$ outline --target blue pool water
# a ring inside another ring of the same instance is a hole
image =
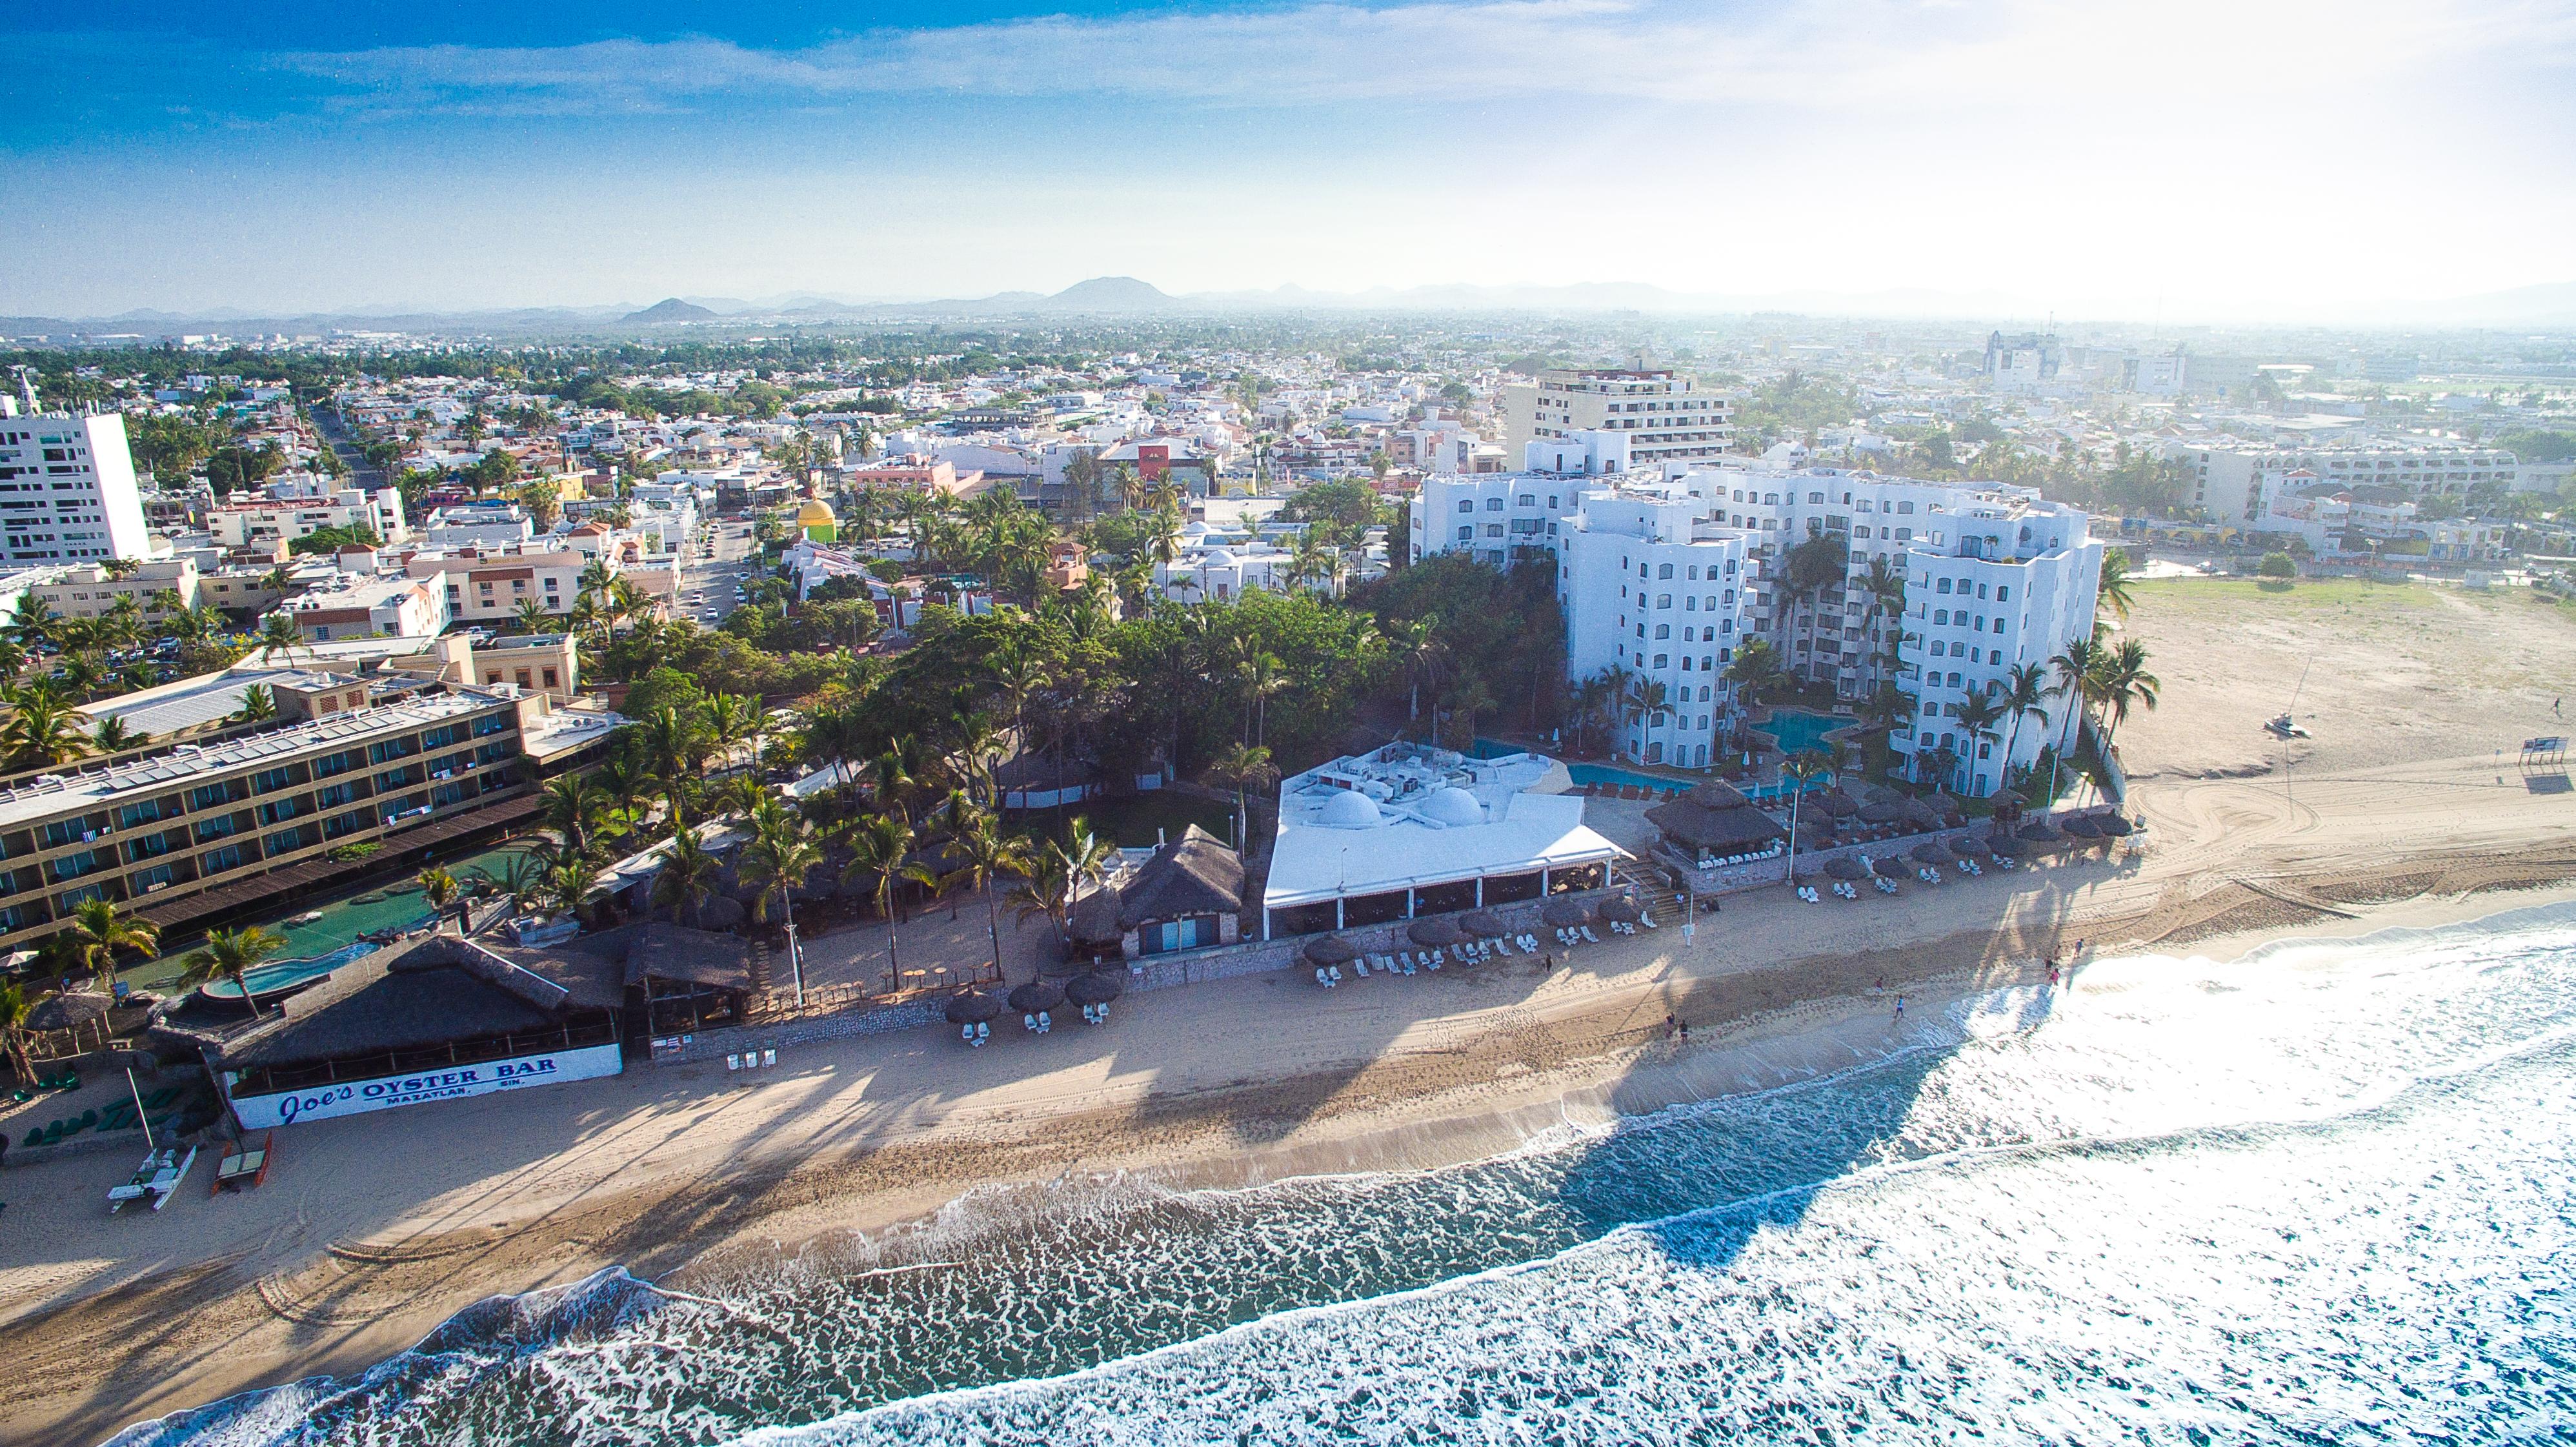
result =
[[[244,980],[253,996],[262,996],[319,978],[352,961],[378,950],[382,946],[366,941],[358,941],[325,955],[272,962],[244,972]],[[217,998],[238,999],[241,994],[229,980],[217,979],[202,987],[206,994]]]
[[[1771,734],[1778,742],[1783,753],[1795,753],[1811,749],[1830,749],[1823,741],[1826,733],[1853,725],[1854,719],[1793,710],[1775,708],[1767,721],[1756,726],[1756,731]]]
[[[2568,1442],[2576,1402],[2576,913],[2559,907],[2467,927],[2275,948],[2239,962],[2153,956],[2089,964],[2072,990],[2008,987],[1899,1024],[1841,1074],[1786,1080],[1598,1129],[1565,1127],[1496,1158],[1440,1170],[1335,1174],[1231,1191],[1175,1190],[1133,1175],[1085,1176],[964,1198],[923,1226],[818,1245],[788,1263],[704,1273],[667,1295],[612,1269],[565,1288],[485,1301],[367,1373],[286,1384],[129,1429],[119,1447],[702,1444],[1733,1443],[2235,1444]]]

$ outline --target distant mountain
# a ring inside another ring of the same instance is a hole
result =
[[[1099,312],[1125,312],[1167,310],[1178,304],[1175,299],[1152,285],[1133,277],[1117,276],[1087,279],[1046,298],[1044,305],[1047,310]]]
[[[620,319],[624,322],[650,324],[705,321],[716,319],[720,314],[708,308],[675,298],[668,298],[644,309],[628,313]]]

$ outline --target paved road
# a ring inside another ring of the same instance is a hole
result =
[[[335,408],[317,405],[308,411],[322,440],[329,445],[352,472],[355,486],[374,491],[388,485],[382,471],[369,464],[341,421]]]
[[[683,614],[707,626],[719,621],[737,605],[735,590],[752,573],[754,550],[749,523],[719,517],[702,529],[684,565],[680,582],[680,608]],[[710,540],[714,543],[713,557],[704,556],[701,551]]]

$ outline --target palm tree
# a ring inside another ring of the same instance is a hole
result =
[[[610,797],[589,777],[579,774],[565,774],[545,785],[540,794],[539,822],[557,836],[559,857],[588,857],[602,840],[601,820],[610,806]]]
[[[755,767],[757,763],[756,736],[766,719],[756,699],[747,695],[716,694],[709,698],[703,710],[706,740],[715,754],[729,764],[734,750],[745,742],[755,742]]]
[[[1020,885],[1013,891],[1023,902],[1017,909],[1024,919],[1029,913],[1043,913],[1053,924],[1061,941],[1069,937],[1069,912],[1085,884],[1102,882],[1117,851],[1115,845],[1094,835],[1085,817],[1076,815],[1068,824],[1063,839],[1047,839],[1036,848]]]
[[[1279,771],[1272,762],[1272,751],[1260,745],[1238,745],[1230,747],[1211,767],[1213,777],[1233,785],[1237,796],[1235,844],[1239,852],[1250,853],[1248,837],[1248,789],[1267,785],[1279,778]]]
[[[2160,680],[2146,669],[2147,652],[2142,642],[2130,638],[2121,642],[2105,656],[2098,668],[2095,685],[2110,725],[2102,743],[2107,757],[2118,729],[2134,706],[2153,711],[2159,703]]]
[[[2026,716],[2037,715],[2044,727],[2048,719],[2044,703],[2048,693],[2046,667],[2033,663],[2018,663],[2010,666],[1999,703],[2010,717],[2005,742],[2002,776],[2009,778],[2020,721]]]
[[[998,899],[993,885],[1001,874],[1025,875],[1031,864],[1027,840],[1002,833],[995,816],[984,810],[968,808],[956,821],[956,831],[949,845],[964,862],[956,873],[964,884],[983,893],[987,903],[994,978],[1001,979],[1003,971],[998,933]]]
[[[81,714],[58,695],[48,683],[42,682],[12,691],[4,697],[11,715],[0,727],[0,746],[5,746],[11,768],[16,770],[53,766],[80,758],[91,752],[91,744],[80,731]]]
[[[468,877],[500,894],[508,900],[513,911],[523,910],[542,897],[546,862],[532,851],[508,855],[498,870],[479,865],[470,870]]]
[[[1654,721],[1668,711],[1670,702],[1668,685],[1641,675],[1631,680],[1622,703],[1627,712],[1641,721],[1641,732],[1639,758],[1644,759],[1651,754]]]
[[[1792,801],[1792,819],[1788,852],[1788,881],[1794,889],[1798,820],[1803,794],[1814,781],[1829,774],[1832,768],[1832,757],[1821,750],[1807,749],[1791,755],[1782,761],[1782,779],[1790,786]]]
[[[278,712],[273,691],[269,685],[257,684],[244,689],[237,707],[223,722],[233,725],[253,725],[267,722],[276,718]]]
[[[721,879],[723,862],[705,847],[694,830],[682,828],[673,836],[671,848],[656,874],[651,895],[652,903],[673,908],[675,918],[697,927],[702,916],[702,906]]]
[[[263,619],[259,637],[259,655],[263,664],[282,652],[291,664],[297,649],[304,645],[301,630],[290,611],[281,610],[268,615]]]
[[[541,880],[540,893],[545,902],[577,923],[586,923],[582,913],[601,876],[600,868],[593,860],[581,854],[556,854],[551,856]]]
[[[899,885],[907,878],[924,881],[927,872],[907,864],[915,839],[909,824],[897,814],[876,814],[859,821],[846,839],[854,855],[844,874],[845,883],[873,880],[872,892],[877,906],[887,923],[889,934],[889,989],[899,988],[901,980],[899,953]]]
[[[230,981],[250,1007],[255,1019],[263,1015],[246,982],[246,973],[289,947],[286,939],[255,925],[238,930],[209,932],[205,946],[185,957],[175,985],[182,989],[193,988],[219,977]]]
[[[54,642],[55,626],[61,619],[32,590],[20,594],[6,625],[14,639],[29,649]]]
[[[158,950],[158,933],[156,925],[121,914],[114,902],[100,897],[83,900],[74,909],[72,927],[68,932],[80,964],[99,975],[102,989],[113,995],[117,952],[125,949],[147,954]]]
[[[1736,685],[1747,704],[1759,704],[1786,679],[1786,672],[1776,648],[1766,640],[1756,639],[1740,645],[1723,673],[1728,681]]]
[[[801,950],[796,939],[792,894],[823,859],[810,825],[775,798],[767,799],[751,816],[752,839],[742,849],[739,867],[740,878],[756,888],[751,915],[756,922],[765,922],[768,893],[774,888],[782,902],[798,1006],[803,1006]]]
[[[2097,606],[2124,620],[2128,617],[2134,602],[2133,584],[2136,580],[2130,555],[2124,548],[2111,547],[2105,549],[2100,566],[2097,593]]]
[[[527,598],[519,601],[514,610],[514,622],[519,633],[531,635],[548,632],[553,624],[552,616],[537,598]]]
[[[668,704],[656,708],[640,723],[641,748],[653,768],[669,806],[673,824],[681,825],[684,792],[688,782],[695,777],[705,756],[706,738],[690,719],[682,715],[676,707]]]
[[[2093,685],[2106,651],[2095,637],[2089,634],[2069,641],[2061,652],[2049,660],[2048,666],[2055,680],[2048,691],[2053,696],[2070,698],[2073,702],[2062,717],[2070,726],[2080,721],[2090,705],[2099,700]],[[2070,729],[2058,740],[2057,751],[2061,756],[2074,743]]]
[[[456,903],[462,891],[459,882],[453,874],[443,867],[433,866],[420,872],[415,880],[433,911],[433,933],[437,932],[443,925],[449,907]],[[460,920],[460,934],[464,931]]]
[[[2006,709],[1994,694],[1972,690],[1958,712],[1958,724],[1969,746],[1964,752],[1961,791],[1973,794],[1974,763],[1978,754],[1978,745],[1992,742],[1997,736],[1996,724],[2004,720]]]
[[[4,1054],[22,1088],[33,1088],[38,1075],[29,1054],[30,1038],[27,1021],[35,1002],[18,983],[0,983],[0,1054]]]

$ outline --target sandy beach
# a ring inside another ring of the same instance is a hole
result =
[[[977,1052],[934,1029],[800,1047],[748,1084],[706,1067],[636,1068],[617,1078],[293,1127],[262,1191],[208,1200],[201,1182],[157,1216],[105,1218],[102,1192],[132,1164],[111,1152],[0,1172],[0,1342],[17,1368],[0,1387],[0,1439],[91,1442],[134,1420],[310,1373],[353,1371],[403,1348],[475,1298],[576,1279],[611,1263],[679,1287],[712,1286],[795,1251],[902,1253],[903,1230],[972,1191],[1131,1172],[1174,1186],[1237,1184],[1321,1171],[1414,1168],[1494,1154],[1541,1132],[1839,1069],[1905,1042],[1889,998],[1901,991],[1918,1017],[1963,992],[2039,977],[2039,960],[2087,938],[2099,953],[2190,952],[2223,959],[2263,940],[2438,923],[2576,895],[2576,801],[2561,776],[2516,768],[2512,745],[2554,724],[2552,688],[2576,660],[2576,629],[2524,598],[2428,590],[2263,595],[2229,585],[2152,584],[2133,627],[2157,651],[2166,703],[2123,730],[2146,851],[1811,907],[1778,892],[1730,899],[1686,941],[1677,927],[1584,949],[1551,975],[1520,961],[1320,992],[1286,973],[1132,997],[1111,1028],[1003,1038]],[[2256,724],[2282,709],[2305,668],[2299,712],[2319,736],[2284,753]],[[1693,1027],[1687,1046],[1666,1037],[1675,1013]]]

